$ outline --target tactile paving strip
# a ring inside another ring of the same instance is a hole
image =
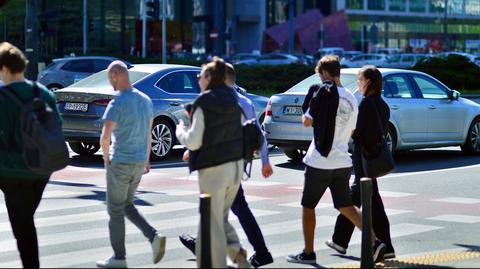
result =
[[[471,259],[480,259],[480,250],[467,250],[465,251],[455,251],[439,253],[425,255],[419,256],[396,259],[388,260],[383,263],[376,264],[376,268],[432,268],[432,266],[450,262],[470,260]],[[353,264],[342,266],[336,268],[360,268],[360,263]]]

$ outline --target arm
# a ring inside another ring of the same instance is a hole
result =
[[[106,120],[103,127],[100,142],[103,154],[103,158],[105,165],[106,166],[110,164],[110,158],[109,153],[111,138],[112,133],[116,126],[115,122],[108,120]]]
[[[307,127],[311,127],[313,124],[313,117],[309,114],[310,110],[309,107],[303,116],[302,114],[302,121],[304,126]]]
[[[177,126],[176,131],[176,136],[179,142],[186,147],[191,150],[196,150],[200,148],[202,144],[203,140],[203,136],[205,128],[204,117],[203,111],[199,106],[195,111],[193,115],[192,124],[188,130],[181,119],[180,122]]]

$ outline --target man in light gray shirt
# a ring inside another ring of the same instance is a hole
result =
[[[153,252],[153,263],[158,263],[162,258],[165,251],[166,237],[158,234],[155,228],[151,226],[137,210],[133,203],[134,196],[140,182],[142,175],[150,170],[149,157],[151,149],[151,133],[153,114],[153,106],[149,97],[132,87],[129,78],[127,66],[122,61],[113,61],[108,68],[108,76],[111,84],[115,90],[121,94],[109,103],[103,117],[104,123],[101,138],[101,144],[106,171],[107,183],[107,207],[110,218],[109,222],[110,240],[113,249],[114,255],[104,260],[97,261],[97,267],[112,268],[127,267],[125,244],[125,216],[140,229],[152,244]]]

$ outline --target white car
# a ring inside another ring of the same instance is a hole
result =
[[[449,146],[459,146],[466,154],[480,155],[480,105],[470,100],[459,97],[459,92],[452,90],[436,79],[424,73],[415,71],[396,69],[382,69],[380,71],[383,77],[383,96],[390,108],[391,114],[387,135],[387,139],[392,151]],[[295,160],[301,160],[312,139],[313,133],[312,129],[304,127],[301,122],[302,104],[310,86],[321,81],[319,76],[314,74],[299,83],[284,93],[273,95],[268,102],[265,115],[264,126],[269,144],[283,148],[286,155]],[[359,102],[361,97],[357,90],[357,74],[360,69],[341,69],[341,81],[343,86],[353,91]]]
[[[379,67],[384,67],[384,66],[387,62],[389,58],[389,56],[385,54],[376,54],[373,53],[369,54],[362,54],[354,57],[349,60],[343,59],[341,60],[341,64],[342,68],[355,68],[362,67],[365,65],[373,65]]]

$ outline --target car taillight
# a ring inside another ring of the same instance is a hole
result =
[[[272,102],[273,101],[269,100],[266,107],[265,115],[268,116],[273,116],[272,109]]]
[[[107,106],[108,104],[111,100],[112,99],[99,99],[101,100],[96,100],[92,102],[95,104],[101,106]]]

